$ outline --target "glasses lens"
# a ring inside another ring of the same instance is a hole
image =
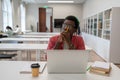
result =
[[[72,28],[76,27],[70,24],[65,24],[64,22],[63,27],[63,28],[67,27]]]

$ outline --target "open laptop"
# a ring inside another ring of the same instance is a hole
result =
[[[47,65],[48,73],[59,74],[73,74],[86,73],[86,69],[88,61],[88,57],[90,50],[47,50]]]

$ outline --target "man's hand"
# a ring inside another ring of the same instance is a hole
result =
[[[75,49],[74,45],[72,43],[72,36],[69,31],[69,28],[67,31],[63,31],[60,35],[58,39],[54,48],[55,49],[59,49],[60,44],[66,42],[69,47],[69,49]]]
[[[62,45],[60,44],[64,42],[64,36],[60,34],[60,35],[55,45],[54,49],[59,49],[59,46]]]
[[[60,34],[64,37],[62,37],[63,39],[62,40],[68,44],[70,50],[71,49],[76,49],[74,45],[72,43],[72,36],[71,36],[69,31],[67,32],[63,32]]]

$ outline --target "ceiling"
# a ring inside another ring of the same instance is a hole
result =
[[[22,0],[23,2],[28,3],[48,3],[48,1],[74,1],[74,3],[81,3],[81,4],[85,2],[87,0]]]

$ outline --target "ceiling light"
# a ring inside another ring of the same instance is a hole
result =
[[[74,1],[48,1],[48,3],[74,3]]]

